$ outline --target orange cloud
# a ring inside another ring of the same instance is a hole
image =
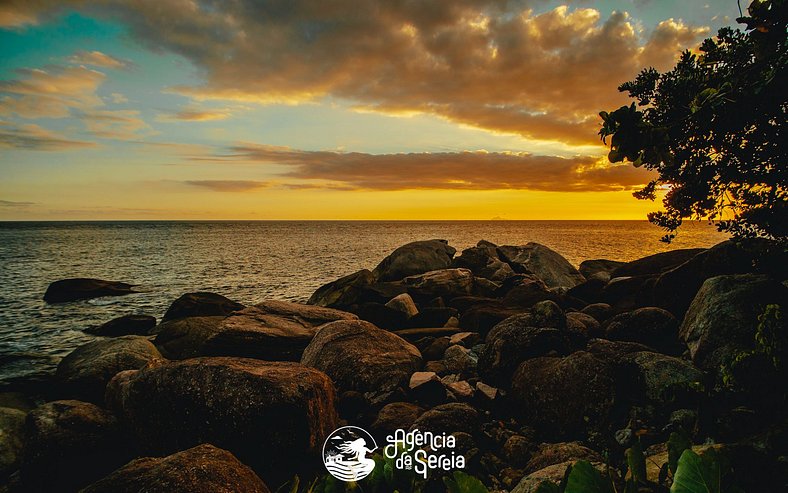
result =
[[[90,65],[98,67],[113,69],[119,69],[128,67],[129,63],[98,51],[80,51],[68,58],[68,62],[85,65]]]
[[[70,138],[58,133],[43,128],[34,124],[17,124],[8,122],[0,121],[0,148],[26,150],[55,151],[70,150],[97,146],[92,142],[88,142]]]
[[[363,109],[397,113],[430,113],[459,123],[499,132],[509,132],[533,139],[585,144],[595,141],[596,112],[622,104],[626,98],[615,90],[619,84],[634,77],[643,67],[667,68],[681,48],[692,46],[709,30],[673,19],[665,20],[645,36],[626,12],[614,12],[606,18],[596,9],[561,6],[539,14],[528,8],[540,1],[462,0],[447,2],[412,2],[367,0],[263,2],[248,0],[213,2],[142,0],[131,2],[93,0],[69,4],[121,20],[140,41],[153,48],[170,50],[192,61],[205,75],[204,85],[173,89],[198,100],[214,99],[248,101],[263,103],[319,101],[323,97],[342,98]],[[180,115],[197,121],[204,115]]]
[[[350,190],[414,190],[435,189],[458,190],[503,190],[508,189],[550,191],[615,191],[635,189],[651,180],[650,172],[627,165],[615,165],[602,164],[597,156],[580,156],[569,158],[533,155],[528,153],[474,152],[376,154],[327,151],[304,151],[284,147],[246,144],[233,147],[230,152],[222,155],[193,157],[194,160],[239,163],[249,163],[273,166],[276,178],[285,180],[283,185],[289,188],[312,188]]]
[[[182,182],[188,185],[206,188],[214,191],[223,192],[245,192],[269,186],[267,182],[248,180],[189,180]]]

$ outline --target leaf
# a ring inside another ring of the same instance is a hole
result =
[[[546,480],[541,482],[538,486],[532,493],[561,493],[560,487],[554,483]]]
[[[567,481],[565,493],[613,493],[613,488],[609,479],[602,476],[602,474],[598,471],[587,461],[578,461],[571,469]]]
[[[671,493],[721,493],[720,484],[720,465],[715,454],[708,454],[703,457],[699,456],[691,450],[688,449],[683,452],[679,460],[673,483],[670,489]]]
[[[675,475],[678,461],[684,451],[691,448],[692,444],[686,432],[683,429],[678,432],[672,432],[669,437],[667,444],[668,452],[668,461],[669,469],[673,475]]]
[[[447,476],[443,477],[443,481],[447,488],[448,493],[489,493],[489,491],[483,483],[478,479],[459,470],[454,472],[451,477]]]

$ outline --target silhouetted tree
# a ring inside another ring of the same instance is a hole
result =
[[[684,52],[673,70],[661,73],[652,68],[645,69],[633,80],[618,87],[638,102],[609,113],[601,112],[603,123],[599,133],[604,143],[610,137],[609,161],[614,162],[628,161],[658,172],[658,178],[633,195],[638,198],[655,200],[658,189],[667,189],[663,202],[665,211],[649,213],[649,220],[668,231],[662,241],[670,241],[684,218],[706,218],[715,222],[720,230],[739,236],[762,236],[785,240],[788,235],[788,203],[786,157],[786,115],[788,104],[786,21],[788,6],[785,0],[755,1],[748,8],[749,16],[736,19],[747,27],[743,30],[726,27],[719,30],[717,37],[704,40],[698,53]]]

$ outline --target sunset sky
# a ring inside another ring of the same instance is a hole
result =
[[[628,102],[615,88],[647,66],[668,69],[682,49],[691,47],[740,15],[735,0],[640,0],[556,2],[541,0],[377,0],[127,0],[0,0],[0,219],[640,219],[656,205],[634,199],[630,192],[650,179],[648,173],[628,165],[610,166],[598,138],[598,113]]]

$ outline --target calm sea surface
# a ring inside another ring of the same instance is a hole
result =
[[[161,317],[170,303],[184,292],[202,290],[213,291],[248,305],[267,298],[303,301],[320,285],[363,268],[373,269],[381,259],[398,246],[411,241],[436,238],[447,239],[459,252],[483,239],[499,244],[523,244],[533,240],[551,247],[577,266],[584,259],[603,258],[626,261],[668,249],[711,246],[727,238],[705,223],[687,224],[671,246],[658,242],[662,231],[644,221],[472,221],[464,222],[76,222],[0,223],[0,386],[18,379],[50,374],[60,358],[79,345],[95,339],[82,330],[127,313],[142,313]],[[46,305],[41,299],[50,281],[72,277],[93,277],[139,284],[146,292],[125,296],[53,305]]]

